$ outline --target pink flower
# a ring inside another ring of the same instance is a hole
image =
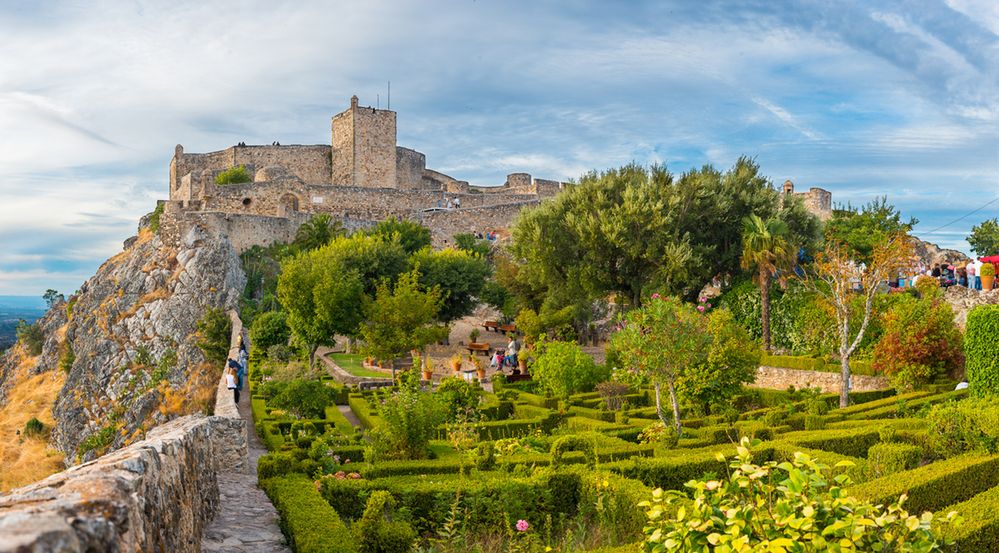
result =
[[[701,305],[699,305],[698,307],[697,305],[697,310],[702,313],[705,311],[705,306]]]
[[[652,299],[659,299],[660,297],[661,296],[657,293],[655,293],[651,295]]]
[[[700,303],[705,303],[707,301],[706,297],[702,296],[698,298]]]
[[[712,307],[711,303],[707,303],[706,306],[707,308],[711,308]]]
[[[525,532],[529,529],[530,525],[529,524],[526,520],[521,519],[517,521],[516,525],[516,529],[520,532]]]

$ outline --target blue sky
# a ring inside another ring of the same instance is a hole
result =
[[[333,2],[209,1],[0,3],[0,294],[41,294],[47,287],[72,292],[135,231],[136,220],[166,194],[169,159],[177,142],[190,152],[216,150],[238,142],[329,143],[329,120],[356,93],[364,104],[385,103],[386,81],[392,80],[392,108],[398,112],[399,143],[426,153],[430,167],[477,184],[500,184],[508,172],[526,171],[543,178],[570,179],[590,169],[638,162],[666,162],[675,173],[707,163],[726,168],[741,154],[754,156],[771,179],[832,190],[835,202],[859,204],[883,194],[919,223],[915,234],[944,246],[967,250],[964,239],[973,224],[999,215],[999,202],[939,231],[930,232],[998,197],[999,176],[999,3],[983,0],[906,2],[770,1],[725,2]]]

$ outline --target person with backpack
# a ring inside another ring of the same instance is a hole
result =
[[[235,404],[238,406],[240,397],[240,392],[237,386],[237,376],[235,368],[232,366],[237,363],[230,359],[225,375],[227,388],[233,391],[233,396]]]

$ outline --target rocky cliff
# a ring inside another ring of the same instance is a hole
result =
[[[176,244],[166,244],[148,228],[142,228],[137,238],[128,240],[124,251],[106,261],[67,303],[54,306],[40,322],[46,338],[41,356],[26,358],[21,348],[13,348],[0,359],[0,402],[21,373],[39,374],[48,371],[65,371],[65,383],[54,401],[51,444],[65,455],[66,464],[87,460],[140,439],[154,426],[181,415],[210,408],[221,367],[207,364],[197,344],[197,324],[208,308],[235,308],[246,281],[238,257],[227,239],[194,228]]]
[[[923,241],[915,237],[912,237],[916,255],[920,257],[925,264],[932,265],[943,263],[953,264],[970,261],[967,255],[959,251],[950,249],[945,249],[941,248],[935,244]]]

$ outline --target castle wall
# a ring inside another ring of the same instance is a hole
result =
[[[331,168],[332,172],[331,184],[348,186],[354,184],[354,166],[355,162],[353,109],[349,109],[334,116],[331,125],[331,137],[332,150]],[[357,102],[352,98],[352,106]]]
[[[396,187],[400,189],[416,189],[422,187],[423,178],[423,174],[426,169],[426,158],[424,154],[408,148],[400,147],[396,147],[397,156],[396,159],[396,175],[397,183]]]
[[[186,154],[180,146],[171,163],[170,172],[171,178],[170,199],[197,199],[198,192],[197,186],[184,188],[183,178],[191,173],[202,173],[205,178],[214,178],[214,174],[243,164],[251,175],[261,168],[276,165],[284,167],[292,174],[309,183],[326,184],[331,182],[331,147],[323,145],[306,145],[268,146],[234,146],[220,151],[201,154]]]
[[[538,204],[538,199],[531,200],[451,210],[426,212],[419,214],[416,220],[431,230],[433,246],[438,247],[443,247],[454,244],[453,237],[457,234],[465,233],[484,232],[488,230],[508,228],[516,216],[521,210]]]

